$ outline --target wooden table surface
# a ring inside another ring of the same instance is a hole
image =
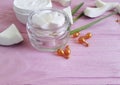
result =
[[[67,43],[70,45],[71,51],[70,59],[67,60],[61,57],[56,56],[54,53],[44,52],[40,52],[34,49],[30,44],[26,31],[26,26],[22,24],[16,19],[15,14],[13,10],[13,0],[0,0],[0,30],[1,32],[13,23],[15,24],[22,34],[24,38],[24,42],[18,45],[7,47],[0,46],[0,85],[85,85],[120,85],[120,23],[115,22],[118,19],[120,19],[120,15],[114,15],[83,31],[81,31],[81,35],[83,35],[87,33],[87,32],[91,32],[93,35],[93,37],[87,41],[90,45],[89,47],[85,47],[75,42],[75,40],[71,38],[69,42]],[[78,14],[88,6],[94,6],[95,0],[73,0],[71,4],[72,8],[74,7],[81,2],[85,3],[81,10],[76,14]],[[91,19],[84,16],[77,21],[77,22],[73,24],[71,29],[74,29],[81,26],[86,24],[96,19]],[[120,0],[103,0],[106,1],[113,1],[120,2]],[[101,16],[103,16],[112,12],[108,12]]]

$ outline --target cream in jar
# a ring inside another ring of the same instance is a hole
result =
[[[69,19],[65,12],[61,10],[50,8],[48,9],[43,9],[36,11],[35,11],[29,15],[28,20],[27,26],[27,30],[31,44],[32,44],[32,46],[41,51],[55,51],[59,48],[64,46],[68,41],[69,37],[69,32],[70,28],[69,30],[70,23]]]

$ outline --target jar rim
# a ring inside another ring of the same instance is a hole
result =
[[[39,29],[37,28],[41,29],[38,27],[40,26],[36,26],[33,24],[31,18],[32,20],[32,16],[42,11],[48,11],[46,10],[51,11],[57,12],[64,15],[65,21],[65,23],[61,26],[57,28],[62,28],[64,26],[68,26],[69,28],[70,22],[69,18],[67,14],[68,13],[66,13],[62,10],[54,8],[44,8],[42,9],[36,10],[31,12],[28,17],[27,26],[28,24],[36,29]],[[60,29],[52,28],[50,29],[42,29],[40,30],[46,31],[58,30]],[[67,31],[67,28],[66,29]]]

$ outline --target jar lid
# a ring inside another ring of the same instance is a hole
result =
[[[14,9],[15,11],[20,13],[27,14],[31,12],[32,11],[37,10],[44,7],[52,7],[52,5],[51,0],[14,0],[13,5],[14,5]]]

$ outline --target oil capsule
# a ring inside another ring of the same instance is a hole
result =
[[[65,48],[64,52],[65,56],[69,57],[69,56],[71,52],[70,48]]]
[[[62,56],[64,56],[64,50],[60,49],[57,50],[57,55]]]
[[[80,34],[80,32],[77,32],[73,34],[72,37],[75,38],[79,36]]]
[[[92,34],[91,33],[87,33],[84,37],[86,39],[88,39],[92,37]]]
[[[84,37],[79,37],[78,40],[79,43],[87,47],[90,45],[86,42],[86,41]]]

